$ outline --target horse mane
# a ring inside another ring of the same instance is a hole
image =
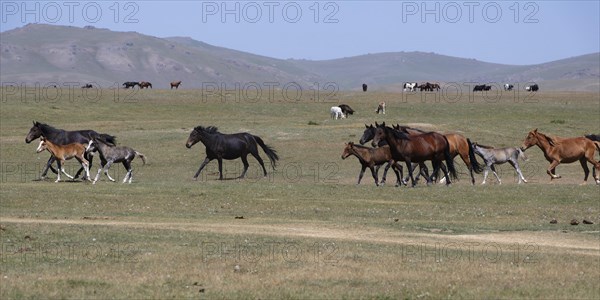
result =
[[[58,129],[50,125],[44,123],[36,122],[36,124],[35,124],[42,132],[44,134],[51,132],[61,132],[65,130]]]
[[[385,129],[392,132],[393,136],[398,139],[408,140],[410,139],[408,135],[404,132],[396,130],[390,127],[387,127],[386,125]]]
[[[538,134],[545,138],[551,146],[555,146],[556,145],[556,141],[555,143],[554,139],[547,135],[540,132],[537,132],[537,134]]]
[[[215,126],[210,126],[206,127],[200,126],[198,126],[194,128],[195,131],[208,133],[210,134],[214,134],[219,133],[218,128]]]
[[[354,147],[362,149],[372,149],[372,147],[368,147],[363,145],[353,143],[351,146]]]
[[[116,146],[116,138],[117,137],[106,134],[95,134],[93,138],[97,141],[110,146]]]

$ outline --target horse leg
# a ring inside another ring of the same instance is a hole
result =
[[[241,159],[243,163],[244,168],[242,174],[237,178],[240,179],[241,179],[245,177],[247,170],[249,166],[249,164],[247,160],[247,156],[243,154],[241,157]],[[266,174],[266,171],[265,172]]]
[[[76,158],[81,165],[84,170],[85,170],[86,174],[86,178],[89,182],[90,181],[89,170],[89,161],[86,160],[83,155],[80,157],[76,157]]]
[[[394,161],[392,167],[397,179],[396,185],[395,186],[397,187],[402,185],[402,180],[401,180],[403,176],[403,169],[401,165]]]
[[[60,171],[60,167],[57,168],[59,169],[57,170],[52,167],[52,162],[53,164],[56,159],[53,155],[51,155],[47,162],[47,163],[42,172],[40,176],[41,179],[45,179],[47,175],[47,173],[49,169],[53,171],[51,172],[58,174]],[[56,165],[58,166],[58,164]]]
[[[547,170],[547,175],[548,173],[551,177],[551,180],[556,179],[560,179],[561,177],[561,176],[556,174],[555,171],[556,166],[561,162],[555,160],[554,161],[553,160]]]
[[[460,153],[460,156],[463,161],[467,167],[468,168],[471,179],[472,186],[473,185],[475,185],[474,171],[469,157],[468,154],[462,155],[464,154]]]
[[[584,171],[584,180],[582,184],[586,184],[589,176],[589,169],[587,165],[587,159],[584,157],[582,157],[579,161]]]
[[[493,164],[490,167],[493,173],[497,179],[499,183],[500,184],[501,184],[501,180],[497,173]]]
[[[484,178],[481,184],[483,185],[487,183],[486,182],[488,175],[490,167],[490,165],[486,165],[485,169],[484,170]]]
[[[376,186],[379,186],[377,172],[376,172],[374,167],[373,166],[369,166],[370,169],[373,177],[375,181]]]
[[[131,165],[131,161],[125,160],[127,161],[123,161],[123,164],[127,170],[127,172],[122,182],[122,183],[126,183],[127,182],[130,184],[132,180],[132,170],[133,172]]]
[[[57,180],[56,178],[55,183],[58,183],[60,180],[61,171],[63,168],[62,169],[62,164],[61,160],[57,159],[57,161],[56,159],[58,167]]]
[[[421,176],[425,178],[429,178],[428,168],[427,167],[424,162],[422,162],[418,164],[420,169],[420,172],[415,179],[418,181],[419,180],[419,176]]]
[[[212,160],[208,158],[210,157],[206,157],[200,166],[198,170],[195,175],[194,174],[193,180],[197,180],[198,177],[203,168]]]
[[[267,177],[267,172],[265,166],[264,167],[264,162],[258,153],[258,149],[256,152],[251,152],[252,156],[258,161],[261,166],[263,170],[264,177]]]
[[[103,162],[98,170],[98,171],[93,181],[91,182],[94,184],[96,183],[99,178],[102,171],[106,165],[108,163],[104,162]],[[106,172],[107,174],[107,171]]]
[[[509,160],[509,162],[515,169],[516,170],[519,177],[518,184],[521,184],[522,182],[527,183],[527,181],[524,177],[520,168],[518,164],[518,158],[517,158],[513,161],[514,160]]]
[[[222,163],[222,158],[220,157],[217,158],[218,162],[219,176],[219,180],[223,180]]]
[[[446,178],[445,182],[447,187],[448,186],[451,184],[451,180],[450,180],[448,171],[446,165],[440,161],[439,163],[442,170],[444,174],[444,178]]]
[[[391,165],[389,162],[388,163],[384,169],[383,175],[381,180],[380,183],[382,185],[384,185],[386,181],[386,176],[389,169]],[[382,165],[379,165],[375,167],[375,171],[378,176],[378,172],[381,166]]]
[[[93,159],[93,153],[84,153],[84,157],[88,162],[91,168],[91,164]],[[74,177],[75,179],[79,178],[80,174],[85,171],[85,168],[82,166],[77,172]],[[84,180],[89,178],[83,178]]]
[[[414,188],[416,186],[416,182],[413,176],[413,170],[411,161],[408,159],[407,158],[406,163],[408,170],[408,174],[410,177],[412,184],[411,188],[412,187]]]
[[[361,181],[367,166],[363,164],[361,167],[361,172],[359,174],[357,185],[359,185]]]
[[[65,160],[58,160],[56,161],[60,161],[60,171],[65,174],[68,178],[73,179],[74,179],[74,177],[70,175],[66,172],[64,168],[64,164]],[[60,172],[59,173],[60,175]]]

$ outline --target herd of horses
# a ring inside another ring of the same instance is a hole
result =
[[[346,143],[342,155],[342,160],[354,155],[362,165],[357,184],[360,183],[366,168],[370,169],[376,185],[385,184],[387,171],[391,167],[396,175],[396,186],[407,185],[416,186],[419,177],[423,177],[428,185],[439,179],[448,185],[458,177],[453,158],[459,156],[469,170],[471,184],[475,184],[475,174],[485,173],[482,185],[486,183],[488,171],[492,171],[500,184],[501,181],[493,165],[507,163],[514,167],[519,177],[519,183],[526,182],[518,163],[518,159],[526,159],[524,151],[534,146],[539,147],[550,164],[547,170],[551,180],[561,178],[556,172],[556,167],[561,163],[571,163],[579,161],[584,171],[584,184],[589,176],[588,162],[592,164],[594,181],[600,185],[600,163],[594,159],[597,150],[600,154],[600,135],[567,138],[552,136],[540,132],[536,129],[529,132],[521,147],[495,148],[478,144],[460,134],[454,133],[441,133],[398,125],[390,126],[376,123],[366,126],[358,145],[351,142]],[[117,146],[115,136],[90,130],[67,131],[34,121],[25,139],[26,144],[40,138],[37,153],[47,150],[51,154],[40,177],[45,178],[49,169],[58,174],[57,183],[61,172],[71,179],[78,178],[83,171],[86,179],[91,182],[90,171],[94,153],[98,152],[101,162],[93,183],[97,182],[103,170],[109,180],[115,181],[107,172],[113,163],[122,163],[127,171],[122,183],[132,182],[132,160],[139,155],[145,165],[146,159],[145,155],[129,147]],[[252,155],[262,167],[263,175],[267,176],[265,165],[258,151],[259,146],[271,161],[271,166],[274,170],[279,157],[274,148],[266,144],[261,137],[248,133],[222,134],[213,126],[197,126],[191,132],[185,145],[188,149],[200,141],[205,146],[206,156],[192,179],[196,180],[206,165],[213,160],[218,160],[219,180],[223,179],[222,160],[242,159],[244,168],[239,178],[245,178],[249,165],[247,156]],[[64,162],[74,157],[82,166],[74,177],[64,171]],[[381,182],[378,178],[378,170],[383,164],[387,164]],[[425,162],[430,162],[433,169],[430,175]],[[408,176],[404,177],[402,162],[406,167]],[[478,162],[476,155],[482,158],[485,166]],[[52,167],[53,161],[57,162],[58,170]],[[418,176],[413,176],[413,171],[419,168]],[[362,146],[371,140],[371,147]],[[443,173],[443,178],[438,177],[440,169]]]
[[[129,82],[124,82],[122,85],[125,89],[134,88],[137,86],[141,89],[148,88],[152,88],[152,84],[149,82],[143,81],[139,82],[133,81],[127,81]],[[173,89],[173,88],[177,89],[181,85],[182,81],[174,81],[170,83],[170,88]],[[93,86],[89,85],[85,85],[85,86],[81,88],[90,88]]]
[[[419,89],[419,91],[439,91],[441,87],[438,83],[433,83],[427,82],[419,85],[417,82],[405,82],[403,86],[403,91],[408,92],[406,91],[413,92],[417,90],[415,89]],[[493,87],[490,85],[485,84],[481,85],[475,85],[472,92],[477,92],[490,91]],[[525,88],[526,91],[535,92],[539,91],[539,85],[537,84],[526,85]],[[505,91],[510,91],[514,89],[514,84],[507,83],[503,86]]]

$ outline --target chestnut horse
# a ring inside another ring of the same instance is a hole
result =
[[[479,174],[483,171],[483,167],[479,164],[475,156],[471,141],[467,138],[462,135],[455,133],[447,133],[443,134],[447,139],[449,144],[450,150],[450,155],[454,158],[459,155],[469,170],[472,185],[476,184],[475,183],[474,172]],[[397,124],[394,129],[402,131],[410,135],[426,133],[426,132],[419,129],[403,126]],[[444,182],[445,178],[442,178],[440,182]]]
[[[57,178],[55,182],[59,182],[61,172],[71,179],[75,178],[64,171],[64,165],[65,161],[72,158],[76,158],[85,170],[87,179],[90,180],[89,171],[89,163],[84,156],[86,145],[78,143],[73,143],[64,145],[60,145],[54,144],[50,141],[44,137],[40,137],[40,143],[37,148],[36,152],[39,153],[45,150],[49,151],[57,161],[59,169],[57,173]]]
[[[141,81],[143,82],[139,82],[139,84],[138,84],[140,89],[147,88],[152,88],[152,84],[149,82]]]
[[[589,139],[584,137],[564,138],[550,137],[540,132],[536,129],[529,132],[523,143],[522,148],[525,150],[536,145],[542,150],[547,161],[551,163],[547,170],[547,174],[553,179],[558,179],[562,176],[555,174],[555,168],[561,163],[571,163],[579,161],[584,171],[584,183],[586,183],[589,175],[589,170],[586,162],[590,162],[597,171],[600,172],[600,163],[594,159],[595,151],[600,151],[600,145]],[[600,179],[593,174],[597,184],[600,184]]]
[[[376,148],[371,148],[359,145],[356,145],[352,142],[348,142],[345,147],[342,154],[342,160],[352,155],[356,156],[361,164],[362,168],[359,174],[357,185],[360,184],[362,178],[367,167],[370,169],[376,185],[384,184],[386,180],[386,175],[391,165],[397,177],[397,186],[401,185],[401,180],[402,166],[400,165],[392,159],[390,149],[388,145],[383,146]],[[387,162],[381,182],[378,182],[378,169]]]
[[[384,122],[378,126],[372,144],[376,145],[382,140],[386,140],[389,146],[393,159],[397,161],[405,161],[410,175],[413,188],[416,184],[412,172],[412,162],[423,162],[431,159],[434,170],[432,174],[437,174],[441,166],[446,179],[446,185],[451,184],[450,179],[456,179],[456,172],[453,161],[449,151],[449,144],[447,138],[441,134],[435,132],[431,132],[418,135],[409,135],[403,132],[397,131],[390,127],[386,126]],[[442,166],[442,160],[445,160],[447,168]],[[429,184],[432,178],[427,178]]]
[[[177,90],[180,85],[181,85],[182,81],[175,81],[170,83],[171,89],[175,87]]]

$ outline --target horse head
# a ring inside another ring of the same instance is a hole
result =
[[[341,158],[344,159],[352,155],[352,148],[354,144],[350,141],[351,142],[346,143],[342,154]]]
[[[41,137],[40,140],[40,142],[36,150],[36,153],[39,153],[47,149],[46,139],[43,137]]]
[[[379,143],[379,142],[386,139],[386,125],[384,121],[382,124],[377,124],[377,121],[375,124],[376,130],[375,128],[374,136],[372,142],[372,146],[376,148]]]
[[[40,127],[41,123],[37,122],[38,121],[33,121],[33,126],[30,130],[26,137],[25,142],[28,143],[32,143],[30,142],[40,137],[43,133]]]
[[[539,143],[538,129],[537,128],[529,132],[527,136],[523,142],[521,149],[525,150]]]
[[[374,138],[375,128],[372,124],[370,125],[365,125],[366,128],[360,140],[359,141],[360,144],[363,145],[367,142]]]

